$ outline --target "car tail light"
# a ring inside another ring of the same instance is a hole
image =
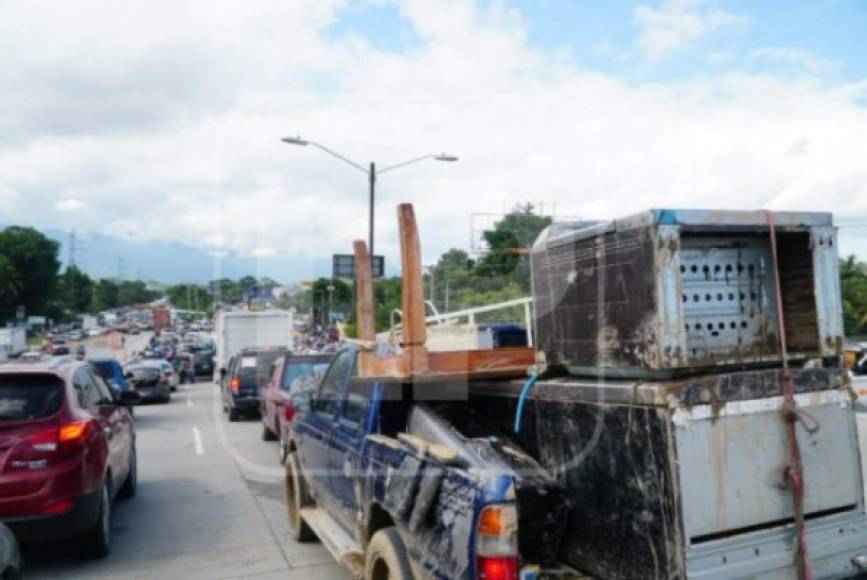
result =
[[[288,403],[284,405],[284,415],[287,422],[291,422],[294,418],[295,412],[293,408],[290,404],[289,405]]]
[[[82,440],[86,436],[88,429],[91,425],[91,421],[78,421],[65,424],[60,427],[59,434],[59,439],[60,443],[68,443]]]
[[[230,383],[230,387],[231,391],[236,392],[238,392],[240,388],[240,382],[239,378],[235,377],[231,379]]]
[[[484,508],[479,515],[477,522],[476,559],[476,565],[477,575],[480,580],[516,580],[518,576],[517,515],[515,505],[492,505]]]

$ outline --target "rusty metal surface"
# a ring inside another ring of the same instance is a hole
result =
[[[665,378],[699,369],[765,364],[780,360],[775,299],[771,291],[772,267],[764,212],[675,211],[655,210],[622,219],[584,226],[576,230],[554,228],[542,233],[531,251],[531,263],[537,344],[547,365],[564,367],[574,374],[618,373],[627,377]],[[835,357],[842,353],[842,310],[837,265],[836,234],[828,214],[775,213],[781,224],[778,229],[782,294],[790,356],[798,360]]]

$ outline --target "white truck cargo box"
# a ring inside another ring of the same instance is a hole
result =
[[[216,347],[215,368],[215,382],[219,381],[220,369],[224,368],[231,357],[243,348],[260,347],[280,347],[293,348],[293,315],[290,311],[272,310],[255,312],[245,311],[234,311],[220,312],[216,318],[214,334]]]

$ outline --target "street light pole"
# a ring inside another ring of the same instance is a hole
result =
[[[368,247],[371,271],[371,276],[376,277],[374,251],[374,220],[376,171],[375,163],[371,162],[369,172],[369,236]]]
[[[455,162],[460,159],[456,156],[444,153],[424,155],[393,165],[385,167],[377,172],[375,163],[371,162],[367,169],[343,155],[314,141],[303,139],[299,136],[282,138],[281,141],[290,144],[302,146],[312,145],[347,164],[367,174],[369,185],[369,231],[368,248],[371,264],[371,272],[375,277],[374,226],[375,204],[375,186],[378,174],[400,168],[418,162],[429,159],[448,162]]]

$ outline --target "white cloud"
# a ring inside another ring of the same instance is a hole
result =
[[[840,67],[839,63],[822,58],[808,50],[789,47],[765,47],[752,52],[749,57],[750,63],[761,62],[788,65],[794,67],[799,71],[814,75],[824,75],[835,72]]]
[[[277,252],[276,248],[264,246],[260,246],[255,248],[251,251],[251,255],[258,258],[263,258],[275,256]]]
[[[74,198],[67,198],[65,199],[57,200],[54,204],[55,209],[59,211],[66,212],[73,212],[78,211],[84,208],[86,204],[79,200]]]
[[[367,182],[364,175],[312,148],[289,147],[278,140],[293,133],[319,141],[362,163],[392,164],[422,154],[449,151],[462,157],[456,165],[428,161],[382,175],[377,186],[376,248],[393,266],[398,261],[395,208],[402,201],[415,202],[426,261],[450,247],[468,247],[471,212],[496,212],[523,200],[556,202],[558,214],[606,218],[655,206],[813,209],[845,212],[848,219],[867,219],[867,172],[862,155],[867,126],[867,109],[858,104],[867,94],[867,83],[833,83],[815,77],[734,72],[674,83],[630,84],[612,76],[580,69],[556,56],[529,47],[516,13],[500,7],[479,10],[468,0],[406,1],[398,7],[422,40],[403,54],[376,50],[359,37],[347,42],[326,33],[340,2],[259,3],[253,11],[232,2],[105,4],[56,13],[29,2],[7,3],[0,26],[0,196],[6,220],[141,238],[180,240],[222,255],[255,255],[274,250],[268,260],[326,261],[331,254],[350,252],[352,239],[367,238]],[[697,12],[702,35],[738,19],[706,4],[680,3],[687,16]],[[654,44],[658,57],[699,38],[692,33]],[[70,199],[86,204],[89,211],[59,214],[54,201]],[[799,157],[787,155],[800,140],[809,145]],[[32,48],[25,53],[3,50],[3,42]],[[121,24],[133,21],[148,33],[126,30]]]
[[[679,49],[685,48],[707,35],[727,27],[746,24],[748,20],[745,16],[728,12],[705,0],[665,0],[656,8],[640,4],[634,11],[633,16],[639,30],[637,46],[649,61],[659,61]]]

